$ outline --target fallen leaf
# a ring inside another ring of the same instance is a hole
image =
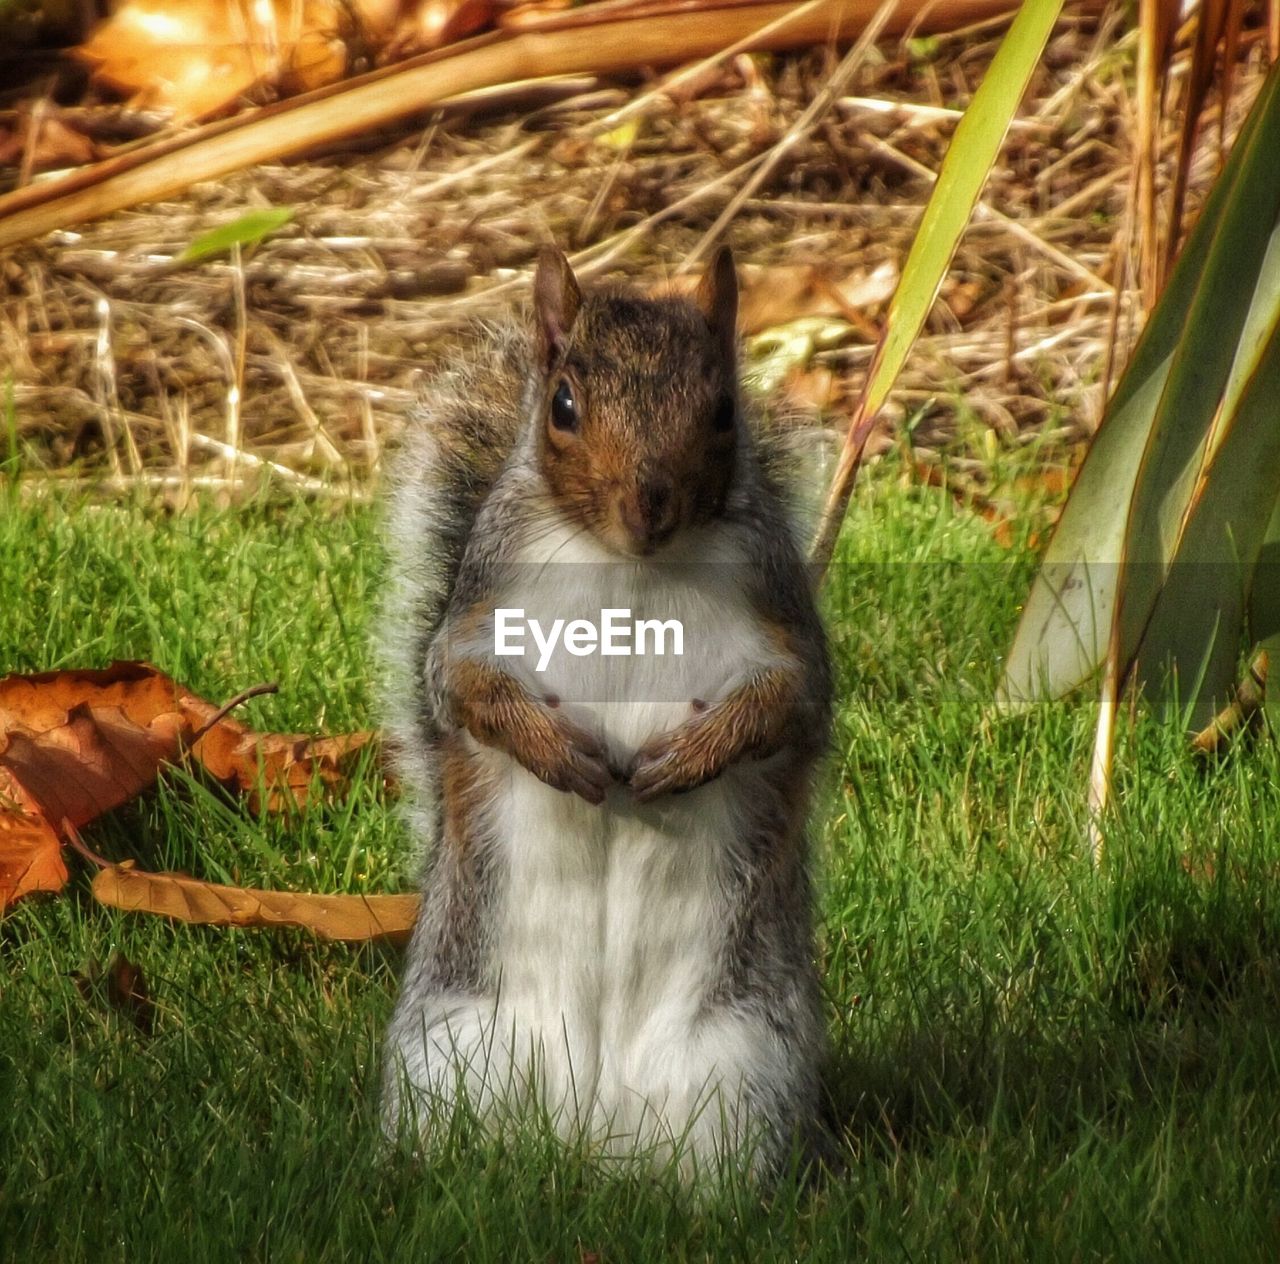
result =
[[[24,112],[13,125],[0,125],[0,166],[25,167],[30,171],[45,171],[63,167],[78,166],[95,161],[104,155],[104,150],[85,134],[50,113]]]
[[[264,85],[285,93],[303,91],[338,81],[348,70],[347,38],[376,42],[388,36],[399,6],[394,0],[229,0],[125,0],[73,53],[91,66],[97,79],[131,95],[134,105],[169,111],[177,121],[190,121],[219,111],[250,90]]]
[[[374,736],[368,732],[319,739],[297,734],[261,734],[249,729],[146,663],[117,663],[104,670],[62,671],[0,678],[0,910],[32,890],[59,890],[68,877],[59,849],[59,833],[78,828],[130,800],[153,784],[161,767],[190,756],[226,787],[247,794],[254,810],[304,805],[315,786],[332,795],[346,788],[354,764]]]
[[[87,1004],[95,1008],[119,1013],[147,1036],[154,1030],[155,1009],[141,967],[130,961],[122,952],[116,952],[105,971],[97,960],[90,960],[85,969],[73,971],[71,975],[81,996]]]
[[[434,49],[467,37],[493,25],[506,0],[421,0],[398,23],[396,34],[385,54],[386,59],[394,60],[414,52]]]
[[[837,275],[830,268],[807,264],[763,266],[743,265],[740,270],[739,330],[746,338],[802,321],[841,318],[870,340],[878,336],[878,329],[867,314],[889,300],[897,284],[898,267],[888,259],[869,272],[861,269]],[[690,274],[666,280],[654,289],[655,294],[692,295],[700,278]]]
[[[1020,505],[1007,496],[984,491],[974,486],[956,471],[950,471],[935,463],[916,460],[913,464],[914,474],[922,483],[948,492],[958,506],[975,514],[990,525],[994,539],[1003,548],[1012,549],[1021,539],[1029,550],[1037,550],[1043,539],[1042,530],[1031,529],[1022,536],[1028,517],[1039,523],[1045,532],[1052,527],[1060,515],[1062,505],[1040,500]],[[1019,479],[1012,484],[1014,488],[1025,493],[1032,483]]]
[[[940,298],[946,303],[957,322],[963,326],[967,324],[981,308],[984,303],[998,292],[998,287],[986,280],[976,279],[966,280],[952,279],[944,284],[940,292]]]
[[[177,687],[171,679],[145,663],[117,662],[105,669],[64,670],[0,678],[0,734],[18,726],[33,730],[45,730],[64,722],[69,710],[82,703],[94,706],[115,708],[135,723],[144,724],[165,711],[176,711]]]
[[[147,912],[194,924],[245,927],[290,927],[306,929],[330,940],[353,941],[382,938],[399,943],[406,942],[413,926],[420,902],[417,895],[376,895],[370,896],[300,893],[249,889],[202,882],[182,874],[145,872],[124,863],[101,870],[94,879],[91,892],[100,903],[126,911]]]
[[[770,328],[748,339],[745,344],[746,360],[745,373],[762,394],[769,395],[782,386],[788,379],[807,371],[816,352],[837,348],[856,336],[856,332],[845,320],[820,317],[805,317],[780,326]]]
[[[152,782],[160,759],[177,757],[178,730],[170,715],[155,715],[166,694],[154,678],[139,673],[133,665],[120,665],[106,672],[58,673],[0,678],[0,910],[33,890],[58,891],[66,882],[67,872],[54,822],[69,821],[77,827],[130,799]]]
[[[150,1035],[154,1027],[155,1010],[141,967],[129,960],[123,953],[117,952],[108,967],[106,977],[108,1002],[116,1010],[123,1014],[144,1034]]]
[[[191,753],[216,780],[247,796],[251,810],[280,811],[290,806],[306,806],[313,786],[317,784],[327,795],[344,791],[362,750],[373,742],[376,734],[368,731],[331,737],[256,733],[225,719],[197,743]]]
[[[807,412],[825,412],[830,409],[837,395],[839,385],[834,373],[824,366],[811,366],[797,365],[787,374],[783,386],[785,397],[795,406]]]
[[[1079,458],[1073,452],[1071,462],[1065,465],[1047,466],[1033,474],[1020,476],[1014,480],[1014,487],[1026,497],[1044,501],[1054,501],[1065,500],[1079,467]]]
[[[45,820],[0,803],[0,915],[17,899],[36,891],[55,892],[61,890],[69,877],[62,855],[60,838]]]
[[[316,738],[299,734],[262,734],[249,729],[146,663],[118,662],[103,670],[64,671],[0,678],[0,775],[7,770],[23,792],[16,795],[22,806],[56,822],[65,817],[78,828],[152,785],[161,764],[176,762],[187,752],[217,780],[239,791],[255,795],[261,786],[284,792],[294,804],[305,804],[307,788],[317,776],[327,791],[343,787],[355,755],[374,739],[371,732]],[[278,806],[285,799],[273,796],[266,806]]]
[[[78,703],[64,713],[65,718],[54,727],[38,732],[14,728],[0,735],[0,770],[16,790],[16,798],[51,822],[66,818],[78,827],[127,802],[153,782],[160,763],[178,758],[180,733],[170,722],[177,717],[162,714],[152,725],[138,725],[115,708]]]

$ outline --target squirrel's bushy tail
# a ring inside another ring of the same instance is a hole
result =
[[[524,369],[529,354],[524,333],[513,327],[481,327],[474,348],[457,358],[458,367],[432,380],[411,413],[405,435],[390,471],[386,537],[390,543],[390,568],[381,615],[381,692],[389,751],[394,769],[422,809],[434,800],[436,734],[422,677],[427,651],[443,617],[478,509],[509,455],[520,430]]]

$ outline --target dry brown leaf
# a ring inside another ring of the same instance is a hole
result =
[[[145,1035],[153,1034],[155,1018],[155,1007],[141,967],[127,958],[122,952],[116,952],[105,969],[95,960],[91,960],[83,970],[72,971],[71,977],[85,1002],[96,1009],[116,1012],[127,1019]]]
[[[67,817],[76,828],[130,799],[153,782],[161,764],[178,760],[186,749],[216,780],[254,796],[261,784],[269,787],[268,808],[277,808],[286,800],[302,805],[314,776],[330,791],[344,788],[354,756],[374,738],[370,732],[318,738],[297,734],[259,734],[221,713],[219,709],[146,663],[119,662],[104,670],[64,671],[0,678],[0,775],[7,771],[20,790],[14,795],[24,807],[55,823]]]
[[[399,21],[394,39],[384,55],[389,60],[414,52],[438,48],[478,33],[493,26],[500,12],[506,5],[506,0],[421,0]]]
[[[112,707],[95,708],[83,703],[71,707],[59,724],[41,732],[12,727],[6,733],[0,727],[0,769],[17,791],[14,796],[52,822],[68,818],[77,828],[130,800],[153,782],[160,763],[177,758],[179,733],[168,729],[172,715],[159,716],[154,727],[139,725]]]
[[[11,126],[0,125],[0,167],[11,166],[31,172],[82,165],[96,160],[104,155],[105,150],[81,131],[48,112],[26,111]]]
[[[127,0],[74,51],[80,59],[90,64],[99,80],[130,94],[135,105],[169,111],[177,121],[188,121],[216,113],[253,88],[264,85],[291,94],[336,82],[348,71],[348,37],[379,40],[388,36],[398,5],[394,0],[265,0]]]
[[[217,714],[207,703],[181,690],[172,680],[145,664],[119,662],[104,670],[64,671],[0,678],[0,784],[21,809],[51,824],[68,820],[75,828],[128,801],[153,783],[161,763],[178,759],[184,739],[192,739],[200,722]]]
[[[185,875],[140,871],[127,864],[105,868],[94,878],[92,893],[102,904],[128,911],[147,912],[194,924],[247,927],[291,927],[307,929],[329,940],[352,941],[383,938],[402,943],[407,941],[417,914],[420,898],[415,895],[385,895],[367,896],[299,893],[246,889],[202,882]]]
[[[950,278],[944,283],[939,296],[946,304],[955,319],[963,328],[980,312],[983,304],[997,292],[997,287],[987,280],[983,279],[960,280],[956,278]]]
[[[136,665],[119,665],[104,672],[62,672],[0,678],[0,869],[0,910],[32,890],[60,890],[68,876],[53,823],[67,820],[76,827],[129,800],[153,781],[160,760],[178,755],[178,730],[171,715],[157,714],[164,691],[153,677],[139,672]]]
[[[835,276],[830,269],[814,265],[742,266],[740,270],[739,331],[747,337],[808,317],[841,317],[874,338],[879,332],[866,314],[889,300],[897,284],[898,268],[887,260],[870,272],[861,269]],[[691,295],[699,282],[698,276],[684,275],[665,281],[654,289],[655,294]]]
[[[306,806],[311,789],[317,782],[327,795],[345,790],[360,752],[376,738],[368,731],[332,737],[313,738],[301,735],[254,733],[233,721],[223,720],[195,745],[191,753],[214,778],[248,796],[251,810],[279,811],[289,806]],[[259,791],[265,787],[265,802]]]
[[[1061,512],[1061,503],[1054,503],[1055,496],[1061,502],[1073,476],[1071,469],[1048,469],[1038,474],[1015,479],[1012,486],[1017,496],[992,495],[971,485],[961,476],[933,462],[917,460],[911,464],[915,477],[924,484],[948,492],[956,504],[980,517],[990,525],[994,539],[1003,548],[1010,549],[1018,542],[1028,509],[1025,503],[1020,507],[1016,502],[1031,500],[1037,521],[1043,529],[1031,529],[1025,535],[1025,547],[1032,550],[1038,548],[1044,535],[1057,521]]]
[[[61,890],[69,877],[62,855],[60,839],[48,823],[40,818],[9,807],[0,800],[0,914],[17,899],[37,891],[54,892]]]
[[[128,1018],[142,1033],[150,1035],[154,1027],[155,1008],[141,967],[127,958],[123,953],[117,952],[108,967],[106,978],[108,1004]]]
[[[783,384],[784,395],[791,404],[803,411],[821,413],[830,410],[838,395],[839,383],[832,370],[824,366],[797,366],[787,376]]]
[[[368,733],[315,739],[297,734],[260,734],[250,730],[146,663],[117,663],[104,670],[64,671],[0,678],[0,909],[33,890],[59,890],[67,876],[54,825],[74,830],[130,800],[153,784],[161,767],[190,753],[218,781],[250,796],[250,805],[276,811],[287,805],[303,805],[316,783],[329,795],[347,787],[354,760],[373,737]]]
[[[1019,476],[1014,481],[1013,485],[1024,497],[1044,502],[1064,501],[1077,473],[1080,461],[1077,453],[1072,453],[1071,463],[1066,465],[1047,466],[1031,474]]]

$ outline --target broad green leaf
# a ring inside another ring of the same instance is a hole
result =
[[[176,262],[183,263],[195,262],[230,250],[234,245],[245,246],[257,244],[289,223],[295,214],[292,208],[278,207],[251,211],[226,224],[214,228],[196,237],[178,256]]]
[[[1273,731],[1280,732],[1280,495],[1275,506],[1253,570],[1252,586],[1249,590],[1249,634],[1256,645],[1267,652],[1267,680],[1265,697],[1267,716]]]
[[[1168,384],[1190,310],[1210,266],[1225,268],[1233,262],[1224,227],[1246,170],[1246,157],[1258,158],[1254,143],[1260,132],[1264,107],[1274,111],[1277,79],[1273,74],[1245,125],[1187,243],[1115,393],[1074,486],[1025,607],[1007,662],[998,700],[1002,706],[1022,706],[1038,698],[1061,696],[1085,681],[1103,661],[1113,619],[1131,507],[1161,401],[1170,401],[1166,419],[1177,415]],[[1197,418],[1201,440],[1208,432],[1209,418]],[[1249,277],[1235,292],[1252,287]]]
[[[1243,324],[1228,380],[1206,445],[1205,462],[1185,515],[1175,553],[1140,646],[1138,674],[1145,690],[1161,699],[1166,685],[1176,682],[1188,724],[1198,731],[1226,702],[1237,676],[1241,629],[1255,570],[1280,489],[1280,431],[1276,379],[1280,355],[1280,219],[1279,211]],[[1259,597],[1264,595],[1266,578],[1263,574]]]
[[[1280,494],[1267,527],[1251,580],[1249,615],[1249,632],[1253,642],[1269,649],[1280,649]],[[1280,688],[1280,659],[1273,656],[1275,670],[1268,675],[1268,693],[1270,697],[1272,680]]]
[[[1209,441],[1206,459],[1212,460],[1225,433],[1227,421],[1235,415],[1241,396],[1254,375],[1273,331],[1277,312],[1280,308],[1280,217],[1273,228],[1242,330],[1221,406]],[[1272,137],[1273,143],[1280,143],[1280,134]]]
[[[1280,471],[1280,296],[1272,295],[1272,325],[1252,375],[1237,393],[1238,407],[1219,426],[1219,440],[1213,461],[1200,482],[1174,558],[1161,588],[1139,652],[1138,676],[1148,690],[1162,699],[1176,682],[1188,726],[1199,731],[1230,698],[1240,665],[1241,635],[1250,584],[1277,500]]]
[[[1062,0],[1025,0],[955,131],[887,313],[885,337],[878,348],[858,414],[872,418],[882,406],[934,302],[951,259],[1062,6]]]
[[[1178,545],[1212,432],[1235,365],[1240,375],[1251,376],[1252,354],[1240,344],[1280,212],[1280,166],[1275,157],[1280,134],[1280,75],[1271,74],[1254,109],[1260,122],[1241,148],[1241,165],[1232,185],[1232,198],[1222,212],[1197,290],[1187,310],[1184,335],[1179,342],[1135,482],[1122,552],[1121,595],[1115,615],[1119,667],[1124,674],[1137,654]],[[1269,330],[1274,318],[1264,311],[1260,318]]]
[[[1276,731],[1280,731],[1280,497],[1278,495],[1252,575],[1249,602],[1249,638],[1268,654],[1268,669],[1265,692],[1265,704],[1269,720]]]
[[[1172,359],[1171,352],[1130,385],[1121,408],[1111,408],[1079,472],[1024,609],[1006,665],[997,701],[1002,706],[1021,706],[1040,698],[1061,696],[1086,680],[1103,661],[1113,615],[1127,506],[1155,411],[1168,377]]]

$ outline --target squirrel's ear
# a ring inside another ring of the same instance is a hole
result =
[[[533,288],[535,316],[540,351],[544,367],[550,369],[563,355],[578,312],[581,300],[580,290],[565,255],[554,246],[544,246],[539,253]]]
[[[738,291],[736,271],[732,252],[728,245],[721,245],[699,283],[694,300],[703,312],[716,339],[721,353],[726,361],[733,362],[736,351],[736,331],[738,300]]]

